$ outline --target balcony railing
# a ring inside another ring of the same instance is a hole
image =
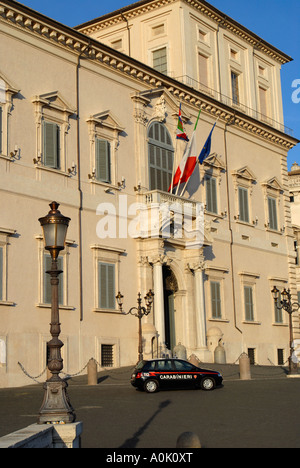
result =
[[[186,75],[175,78],[175,79],[215,99],[222,103],[235,109],[241,112],[278,130],[283,133],[292,137],[294,136],[294,131],[281,123],[276,121],[268,116],[261,113],[256,110],[249,107],[245,105],[240,102],[236,103],[233,99],[217,91],[206,86],[194,79]]]

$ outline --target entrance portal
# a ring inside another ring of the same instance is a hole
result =
[[[178,286],[176,278],[172,270],[168,267],[164,265],[163,270],[164,296],[164,308],[165,330],[165,343],[167,348],[171,351],[173,351],[173,349],[176,345],[176,337],[175,314],[175,294],[178,290]]]

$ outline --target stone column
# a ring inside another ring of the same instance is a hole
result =
[[[163,264],[162,260],[159,256],[153,260],[153,271],[154,293],[154,311],[155,323],[156,329],[158,333],[158,339],[159,345],[163,350],[165,347],[165,329],[164,306],[164,301],[163,278]]]
[[[200,259],[198,263],[189,264],[188,267],[194,274],[194,283],[195,299],[194,303],[195,311],[196,340],[196,349],[207,349],[206,330],[206,318],[205,307],[204,284],[204,270],[205,266],[204,259]]]

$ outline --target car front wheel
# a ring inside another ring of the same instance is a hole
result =
[[[147,380],[144,385],[144,390],[148,393],[154,393],[158,391],[159,387],[158,382],[155,380]]]
[[[214,389],[215,387],[215,380],[213,378],[207,377],[205,378],[203,378],[200,384],[202,390],[209,391]]]

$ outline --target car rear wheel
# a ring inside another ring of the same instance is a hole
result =
[[[157,381],[155,380],[147,380],[144,385],[144,390],[148,393],[154,393],[158,391],[159,387],[159,385]]]
[[[214,379],[210,377],[206,377],[204,378],[203,378],[200,384],[201,388],[202,389],[206,391],[210,391],[214,389],[216,384]]]

